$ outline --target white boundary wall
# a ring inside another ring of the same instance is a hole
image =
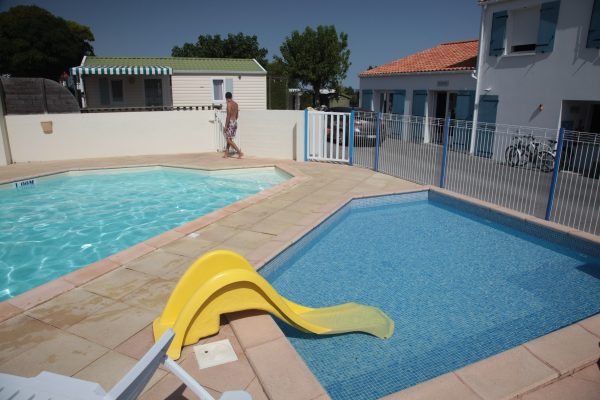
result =
[[[131,112],[80,114],[6,115],[6,121],[13,162],[44,161],[141,155],[199,153],[216,151],[214,136],[214,111],[192,111]],[[243,151],[249,156],[284,159],[302,159],[303,150],[304,118],[302,111],[284,111],[240,110],[239,133]],[[44,134],[41,122],[52,121],[52,134]]]

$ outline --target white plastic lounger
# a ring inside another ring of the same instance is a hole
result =
[[[176,376],[180,379],[202,400],[215,400],[200,384],[176,363],[165,354],[174,336],[173,331],[169,329],[128,373],[107,393],[102,388],[98,383],[78,379],[44,371],[34,378],[28,378],[0,373],[0,400],[56,400],[60,399],[71,400],[123,400],[136,399],[144,389],[158,367],[162,363]],[[221,400],[251,400],[251,396],[246,391],[230,391],[222,393]]]

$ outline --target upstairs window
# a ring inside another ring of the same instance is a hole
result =
[[[552,52],[560,8],[560,1],[543,2],[538,5],[493,13],[490,40],[489,55],[498,57],[507,54],[532,53],[543,53]]]
[[[540,15],[540,6],[511,10],[509,17],[509,23],[508,52],[512,53],[535,52],[537,40]]]

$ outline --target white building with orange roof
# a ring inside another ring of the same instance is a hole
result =
[[[473,76],[476,69],[478,46],[478,40],[443,43],[437,46],[374,68],[360,74],[361,107],[375,111],[429,117],[461,119],[468,120],[473,119],[474,97],[477,82]]]

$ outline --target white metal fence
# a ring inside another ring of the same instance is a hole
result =
[[[418,183],[440,186],[453,191],[595,234],[600,234],[600,135],[580,132],[564,132],[561,143],[559,139],[560,130],[498,124],[476,123],[468,121],[427,118],[404,115],[359,112],[344,115],[350,120],[345,126],[354,126],[353,135],[348,135],[345,141],[328,141],[332,126],[339,127],[333,119],[346,121],[342,113],[308,113],[309,127],[307,131],[314,136],[308,138],[310,159],[321,161],[343,161]],[[562,151],[557,154],[559,144]],[[340,134],[334,129],[334,135]]]
[[[226,119],[227,112],[222,110],[215,110],[214,123],[214,145],[217,152],[224,152],[226,148],[227,142],[226,137],[224,131]],[[234,139],[234,143],[241,149],[241,141],[240,139],[239,126]]]

